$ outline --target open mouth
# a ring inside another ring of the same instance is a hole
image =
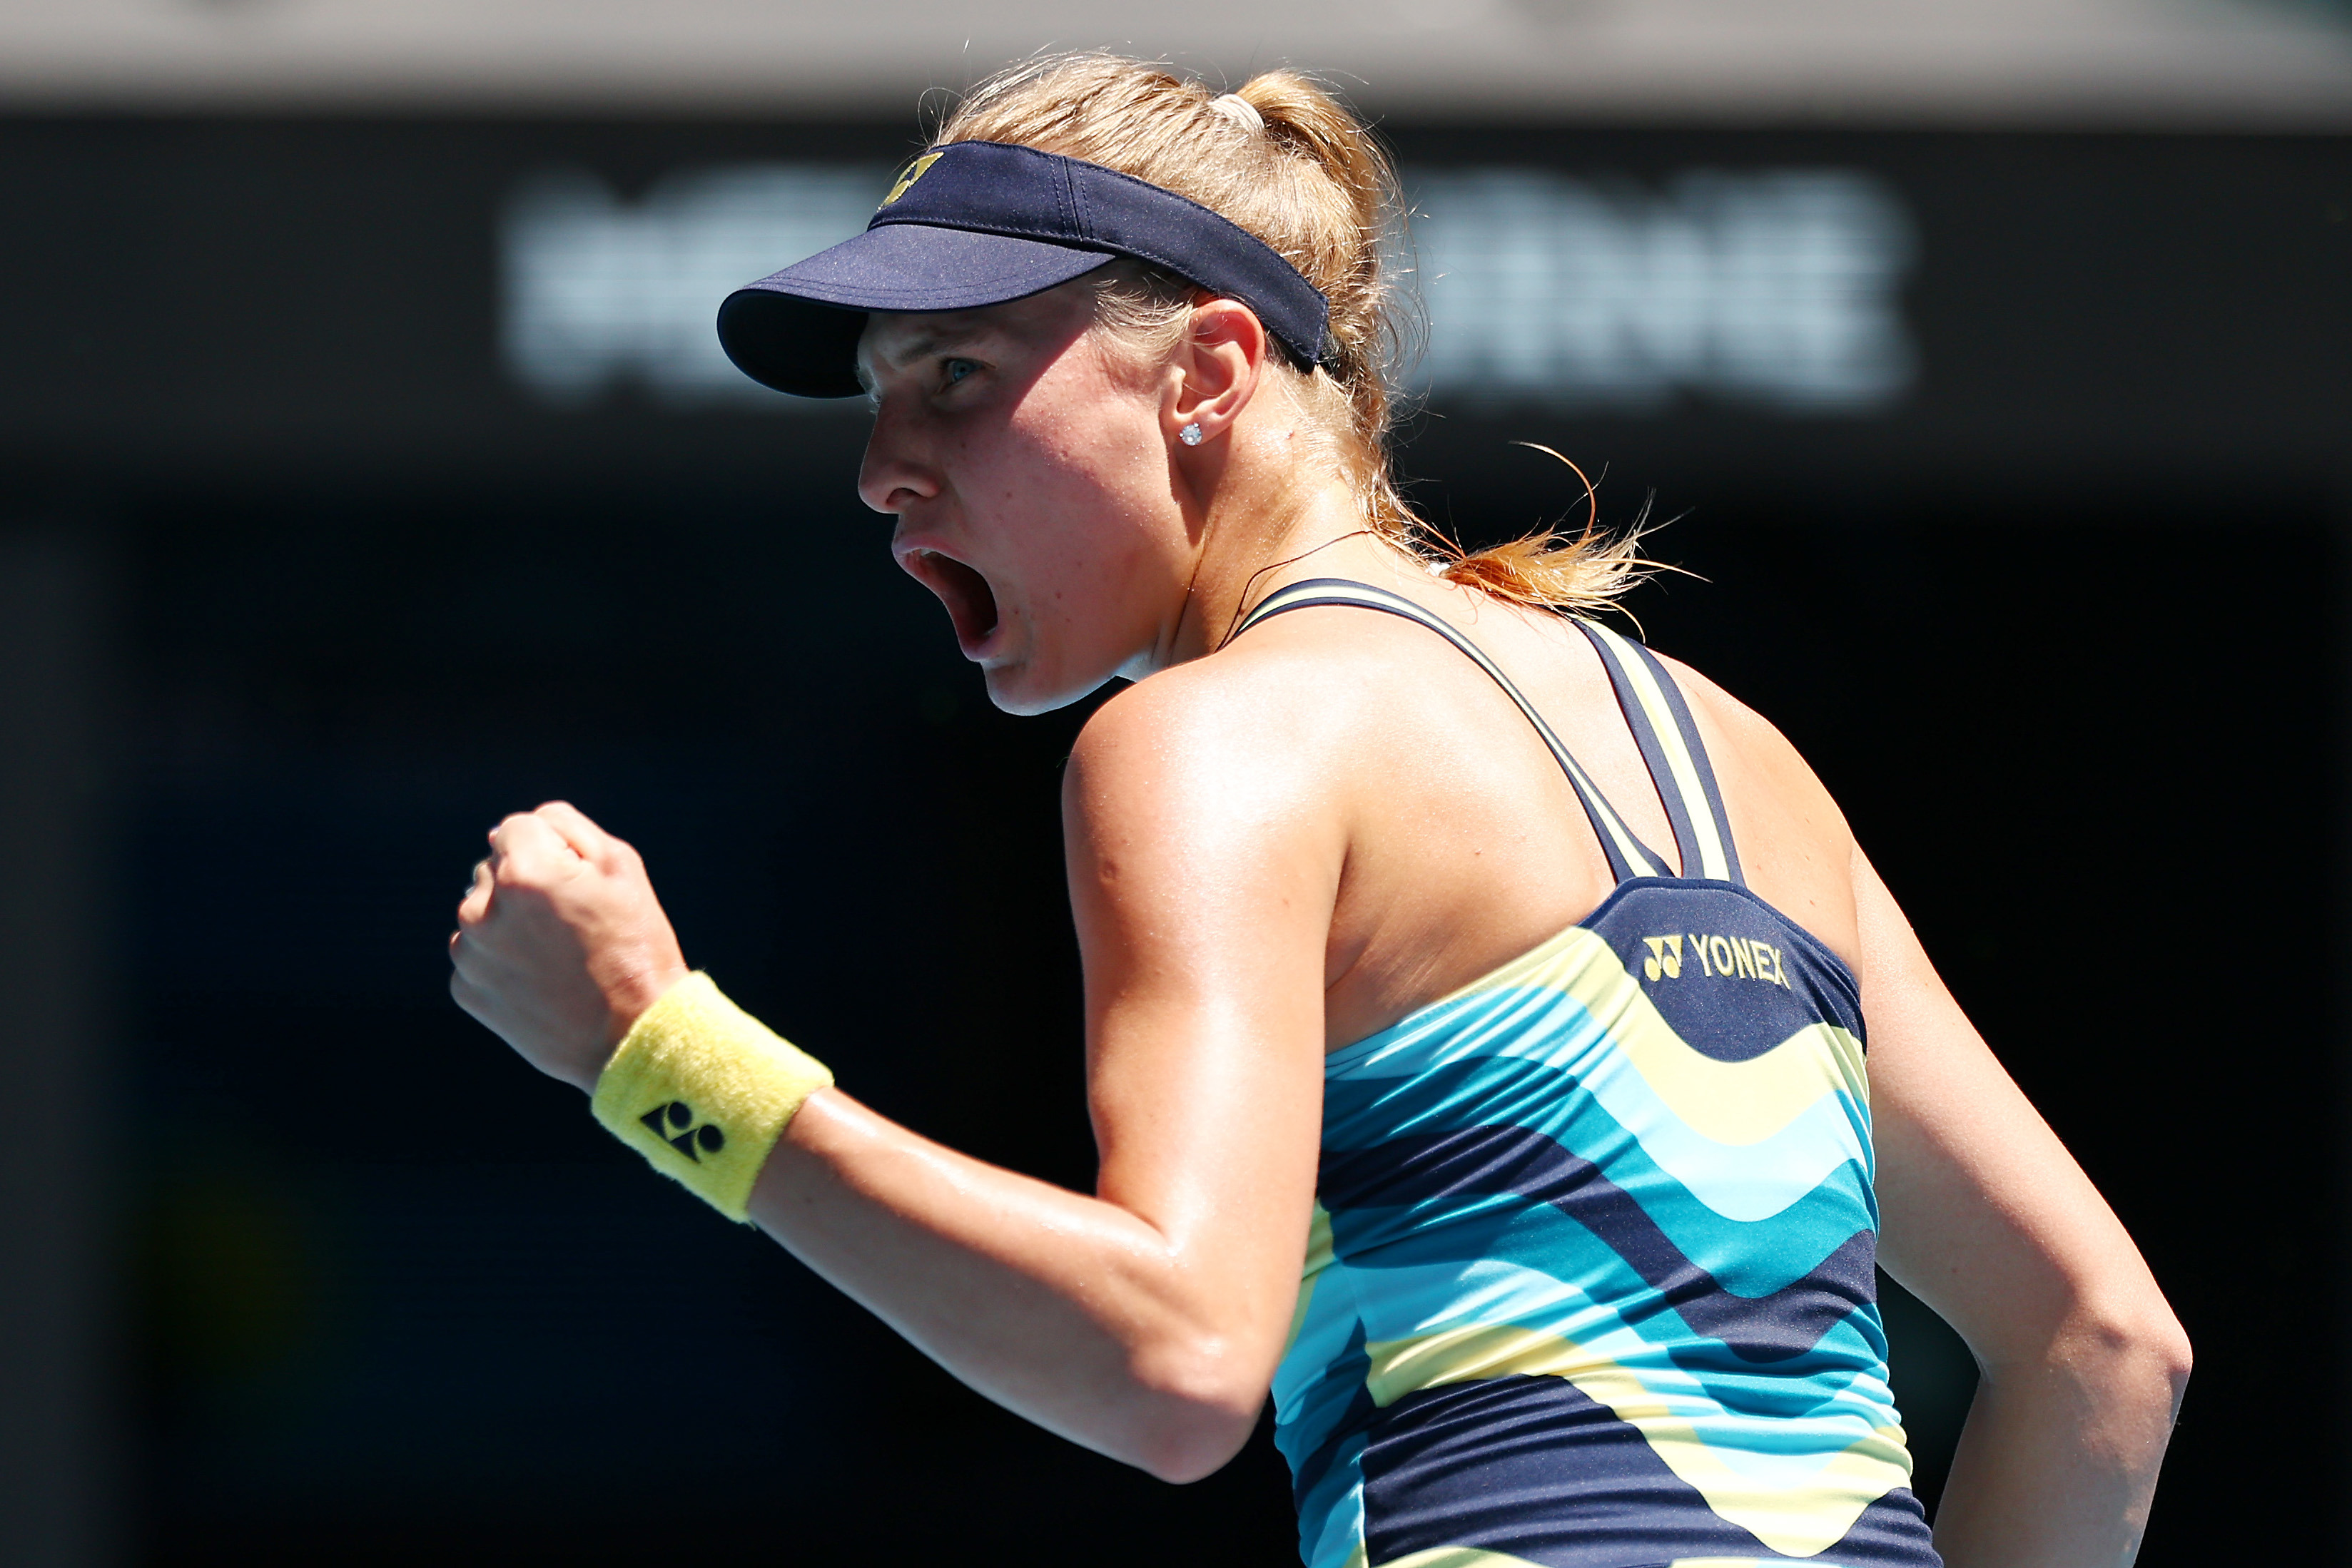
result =
[[[998,628],[999,612],[995,596],[983,574],[962,562],[933,549],[916,549],[903,559],[908,570],[935,592],[949,611],[961,646],[968,656],[974,655]]]

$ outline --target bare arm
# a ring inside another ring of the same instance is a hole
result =
[[[1982,1375],[1936,1522],[1936,1543],[1949,1568],[2099,1568],[2130,1563],[2137,1549],[2191,1357],[2187,1340],[2127,1234],[2074,1160],[2008,1076],[1947,991],[1884,884],[1857,850],[1853,873],[1883,1227],[1883,1265],[1955,1327],[1975,1353]]]
[[[1230,717],[1197,726],[1164,710],[1181,681],[1129,693],[1097,717],[1074,760],[1066,796],[1070,871],[1087,980],[1089,1088],[1101,1157],[1097,1196],[1081,1195],[961,1155],[888,1121],[837,1090],[815,1094],[787,1127],[751,1195],[751,1216],[762,1228],[968,1384],[1051,1430],[1169,1479],[1190,1480],[1221,1467],[1250,1434],[1283,1347],[1312,1204],[1320,1103],[1323,958],[1341,853],[1304,763],[1234,755]],[[635,854],[568,807],[551,806],[503,823],[455,940],[457,998],[541,1066],[584,1087],[658,984],[604,985],[598,977],[684,969],[598,955],[619,929],[657,953],[669,943]]]

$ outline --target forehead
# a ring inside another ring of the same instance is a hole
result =
[[[860,339],[857,356],[861,373],[876,366],[901,365],[936,354],[992,344],[1031,342],[1041,348],[1057,348],[1092,320],[1092,290],[1083,277],[1029,297],[991,306],[954,311],[923,313],[872,312]]]
[[[898,362],[922,357],[944,349],[965,345],[1003,330],[1000,306],[979,309],[936,313],[871,312],[859,340],[860,361]]]

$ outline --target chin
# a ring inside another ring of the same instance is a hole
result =
[[[1018,716],[1029,716],[1055,711],[1082,700],[1110,679],[1108,675],[1086,684],[1056,683],[1035,678],[1030,671],[1017,664],[986,668],[984,677],[990,700],[1000,711]]]

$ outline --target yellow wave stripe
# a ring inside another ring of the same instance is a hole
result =
[[[1626,675],[1661,744],[1675,787],[1690,817],[1700,859],[1699,868],[1682,867],[1682,875],[1729,880],[1729,861],[1692,756],[1672,710],[1650,666],[1619,633],[1594,622],[1593,626],[1609,645],[1612,657]]]
[[[1498,1324],[1366,1344],[1371,1365],[1366,1383],[1377,1406],[1384,1408],[1404,1395],[1426,1387],[1507,1375],[1559,1375],[1637,1430],[1675,1475],[1699,1492],[1715,1513],[1754,1534],[1771,1552],[1791,1557],[1812,1556],[1843,1539],[1869,1504],[1910,1481],[1911,1465],[1902,1428],[1887,1426],[1824,1459],[1800,1489],[1741,1474],[1717,1455],[1693,1426],[1622,1364],[1563,1336]]]
[[[1869,1091],[1864,1048],[1853,1033],[1828,1022],[1805,1026],[1761,1055],[1736,1062],[1720,1061],[1692,1048],[1666,1020],[1603,937],[1576,925],[1443,999],[1449,1002],[1507,988],[1542,988],[1566,994],[1591,1012],[1649,1087],[1693,1131],[1718,1144],[1740,1147],[1769,1138],[1826,1093],[1842,1087],[1866,1107]]]

